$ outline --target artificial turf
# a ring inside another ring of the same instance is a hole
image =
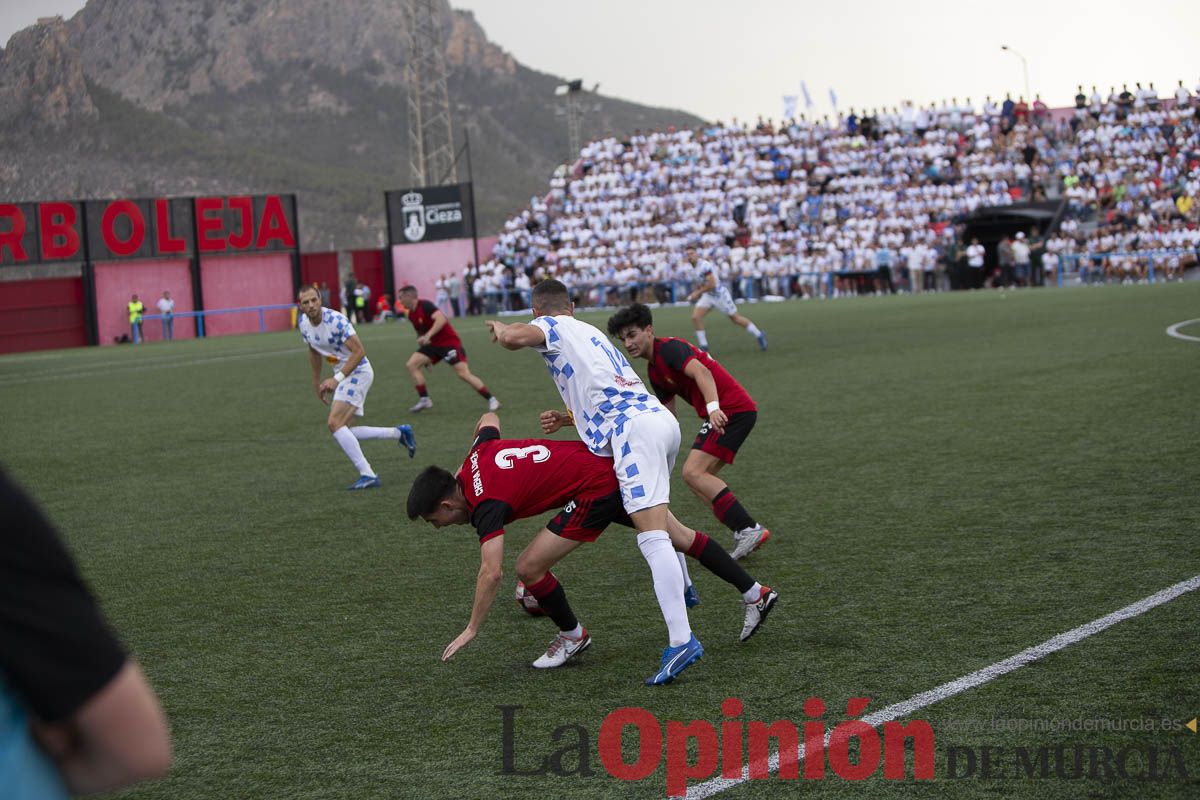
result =
[[[1196,479],[1200,418],[1200,344],[1167,337],[1167,326],[1200,315],[1200,283],[754,304],[742,307],[770,336],[770,351],[714,313],[708,324],[713,353],[750,391],[759,405],[758,425],[724,478],[773,538],[744,562],[753,575],[781,591],[781,602],[760,634],[740,644],[741,599],[727,586],[691,563],[703,602],[690,616],[707,655],[670,687],[646,688],[666,637],[645,565],[628,530],[615,527],[555,569],[595,643],[575,664],[547,673],[528,667],[553,636],[551,623],[523,615],[511,600],[515,556],[545,520],[510,525],[502,593],[479,637],[447,664],[438,655],[468,620],[479,549],[470,527],[435,530],[403,513],[409,482],[425,464],[457,468],[484,402],[442,365],[427,376],[434,409],[410,416],[416,396],[402,364],[415,345],[406,322],[358,327],[376,375],[365,424],[413,423],[420,449],[412,461],[391,441],[365,441],[364,451],[384,481],[380,491],[345,492],[356,475],[326,430],[298,333],[286,333],[0,357],[0,461],[37,498],[64,534],[112,623],[150,676],[171,718],[177,760],[169,778],[128,793],[136,798],[632,798],[665,796],[665,769],[632,784],[608,776],[597,751],[600,723],[619,706],[643,706],[661,721],[722,720],[721,701],[740,697],[745,721],[804,720],[803,700],[822,697],[830,729],[844,719],[847,698],[870,697],[868,713],[993,663],[1200,573],[1200,515]],[[1190,732],[998,730],[995,720],[1194,718],[1200,711],[1196,662],[1200,593],[1193,592],[1012,673],[915,713],[936,731],[934,781],[843,781],[751,781],[720,794],[730,800],[796,795],[974,797],[1185,797],[1200,789],[1200,735]],[[1190,776],[1154,780],[950,778],[945,757],[948,746],[1036,747],[1062,745],[1176,748]],[[473,368],[499,398],[505,435],[538,436],[537,411],[562,405],[537,355],[492,346],[480,319],[456,321]],[[563,772],[578,769],[576,747],[582,727],[592,777],[504,774],[501,706],[515,706],[514,768],[527,771],[564,746]],[[675,476],[673,510],[731,548],[732,538]],[[658,334],[689,336],[688,309],[656,309]],[[700,423],[681,405],[685,449]],[[580,313],[603,329],[604,313]]]

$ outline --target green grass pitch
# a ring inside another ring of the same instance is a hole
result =
[[[770,544],[744,562],[753,575],[782,591],[782,601],[760,635],[741,645],[739,597],[693,563],[702,603],[690,616],[707,656],[668,688],[644,688],[666,638],[645,565],[628,530],[615,527],[556,569],[595,644],[575,665],[545,674],[528,667],[554,635],[550,622],[523,616],[511,600],[515,556],[545,519],[510,526],[502,592],[479,638],[446,665],[438,655],[467,622],[478,559],[473,531],[408,522],[403,509],[411,478],[427,463],[456,468],[484,403],[443,365],[429,372],[433,410],[409,416],[415,394],[402,364],[415,345],[408,323],[359,326],[376,377],[365,424],[413,423],[420,448],[413,462],[392,442],[364,442],[364,450],[385,483],[380,491],[346,493],[355,473],[324,427],[325,409],[311,392],[303,343],[292,333],[0,357],[0,462],[35,495],[63,532],[106,612],[155,684],[172,722],[177,761],[168,779],[128,793],[135,798],[648,798],[665,796],[665,767],[637,784],[609,778],[596,751],[600,723],[618,706],[643,706],[662,720],[722,719],[721,700],[740,697],[748,720],[804,722],[803,699],[824,698],[829,728],[843,720],[848,697],[872,697],[868,713],[976,670],[1200,573],[1200,345],[1165,336],[1168,325],[1200,316],[1200,283],[914,296],[743,306],[770,337],[769,353],[718,315],[708,317],[712,350],[760,404],[758,426],[725,477],[750,512],[774,532]],[[732,800],[818,794],[840,797],[1182,797],[1200,794],[1200,736],[1187,731],[1015,732],[960,727],[997,719],[1190,719],[1200,713],[1200,593],[1193,592],[1013,673],[915,713],[936,731],[937,778],[933,782],[851,781],[752,781],[719,795]],[[1152,781],[952,779],[944,775],[946,747],[1067,745],[1178,748],[1191,778]],[[457,323],[473,368],[501,400],[505,434],[537,436],[536,412],[561,405],[537,355],[489,345],[481,320]],[[516,706],[516,767],[526,771],[555,750],[554,729],[577,724],[587,732],[592,777],[503,775],[500,705]],[[676,515],[731,547],[731,538],[675,476]],[[656,311],[659,335],[691,335],[687,308]],[[685,448],[700,424],[688,410],[681,421]],[[606,314],[580,316],[602,328]]]

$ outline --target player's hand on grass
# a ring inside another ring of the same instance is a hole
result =
[[[446,647],[441,657],[442,662],[447,661],[456,653],[474,639],[477,632],[468,627]]]
[[[709,421],[713,428],[720,434],[724,434],[728,418],[724,411],[718,408],[709,415]]]
[[[539,420],[543,433],[548,434],[554,433],[565,425],[569,424],[569,417],[565,412],[557,410],[548,410],[542,412],[539,416]]]

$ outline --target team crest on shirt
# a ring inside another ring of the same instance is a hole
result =
[[[426,230],[423,200],[423,196],[418,192],[409,192],[402,196],[401,201],[402,207],[401,211],[405,224],[403,231],[405,238],[412,242],[420,241],[424,237]]]

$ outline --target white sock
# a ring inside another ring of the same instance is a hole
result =
[[[693,585],[688,569],[685,554],[677,551],[676,552],[681,569],[685,587],[689,587]]]
[[[760,329],[751,321],[747,326],[746,330],[751,336],[758,337],[761,333]]]
[[[357,440],[382,439],[399,439],[399,431],[394,427],[382,427],[357,426],[348,428]]]
[[[707,338],[705,330],[696,330],[696,337],[699,344],[703,347],[707,347],[708,345]]]
[[[581,638],[583,634],[583,627],[578,621],[576,627],[570,631],[560,632],[568,637],[575,639]]]
[[[639,547],[651,570],[655,593],[668,630],[670,646],[675,647],[686,643],[691,637],[691,631],[683,596],[684,588],[683,577],[668,534],[663,529],[639,533],[637,537]]]
[[[762,586],[756,581],[750,589],[743,593],[744,602],[749,603],[756,602],[760,599]]]
[[[364,455],[357,439],[349,427],[343,426],[333,433],[333,437],[342,448],[360,474],[372,477],[377,477]]]

